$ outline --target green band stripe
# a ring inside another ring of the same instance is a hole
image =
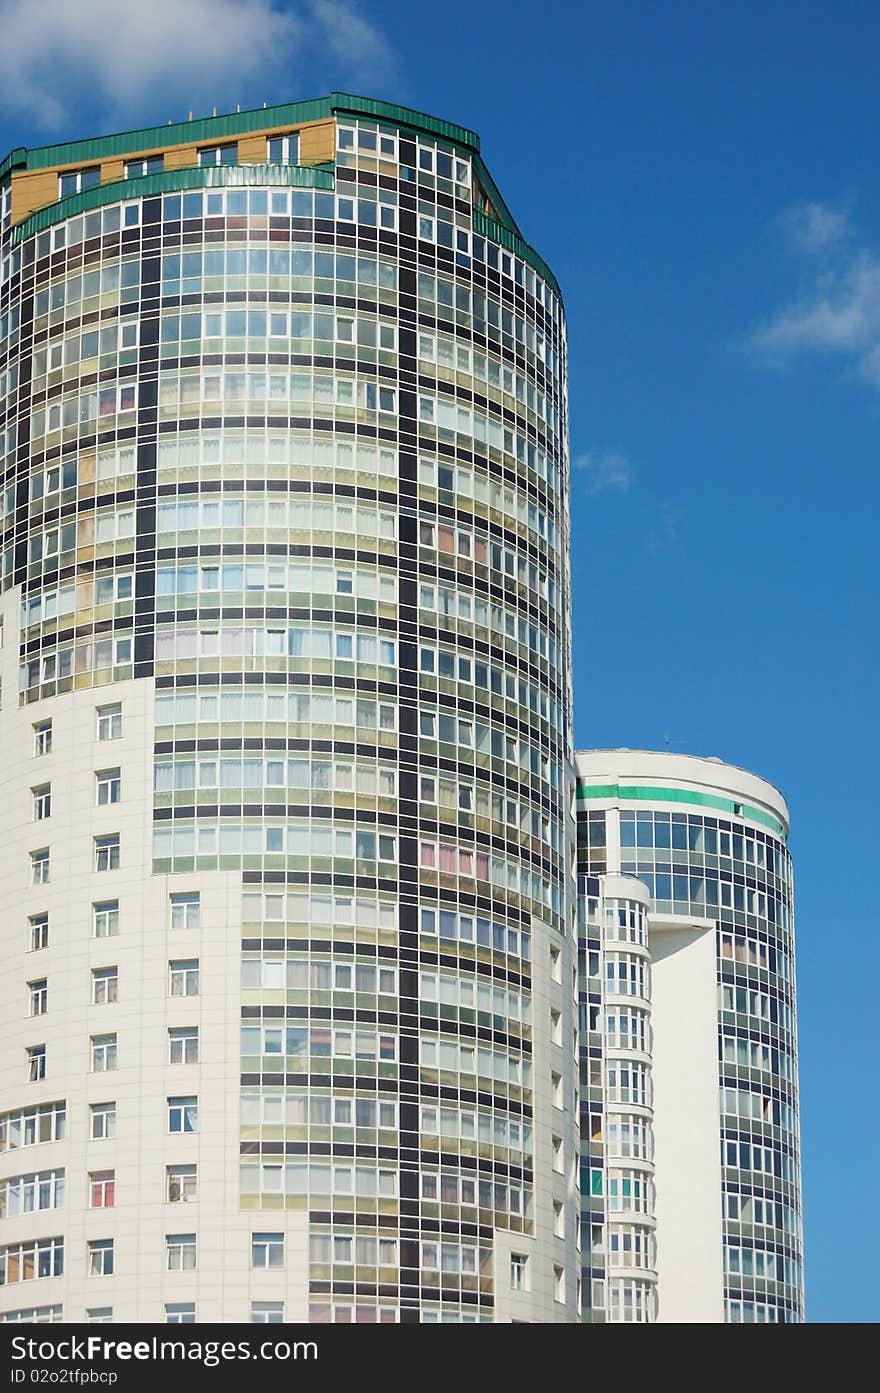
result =
[[[324,166],[244,165],[194,167],[157,173],[100,185],[70,196],[35,212],[14,229],[11,240],[13,245],[59,222],[106,205],[174,192],[219,187],[276,186],[310,188],[332,191],[335,185],[335,175]]]
[[[594,785],[578,780],[577,787],[577,798],[583,800],[616,800],[625,801],[679,803],[705,807],[755,822],[770,829],[783,840],[787,840],[787,831],[780,821],[762,810],[746,803],[735,803],[732,799],[680,789],[648,786],[629,786],[616,784]]]

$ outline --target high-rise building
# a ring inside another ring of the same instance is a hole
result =
[[[577,754],[578,919],[580,1014],[582,1247],[585,1320],[691,1322],[798,1322],[804,1312],[794,961],[793,893],[787,805],[778,790],[755,775],[713,759],[629,750],[593,750]]]
[[[572,756],[565,319],[556,279],[522,237],[467,129],[399,107],[339,94],[323,99],[10,154],[0,166],[0,834],[6,915],[0,960],[0,1321],[501,1322],[799,1320],[803,1314],[790,863],[785,802],[764,781],[711,760],[611,751]]]
[[[522,238],[467,129],[402,108],[337,94],[325,99],[11,153],[0,165],[0,514],[2,565],[2,785],[4,1070],[0,1090],[0,1319],[30,1321],[575,1321],[579,1302],[571,849],[571,727],[565,323],[555,278]]]

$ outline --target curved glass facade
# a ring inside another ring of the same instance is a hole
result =
[[[56,1245],[29,1259],[4,1247],[6,1319],[35,1305],[12,1294],[23,1272],[46,1278],[44,1307],[72,1319],[234,1319],[340,1321],[572,1319],[574,1250],[572,1079],[556,1085],[572,1047],[568,800],[571,725],[565,325],[556,287],[501,220],[475,147],[438,136],[431,124],[333,112],[322,162],[300,160],[313,126],[198,147],[178,175],[167,152],[126,167],[117,197],[85,167],[58,173],[66,203],[16,222],[7,185],[0,299],[4,736],[22,749],[8,777],[10,821],[45,787],[45,826],[18,836],[11,886],[20,930],[8,938],[4,968],[16,1021],[26,982],[43,982],[42,1008],[14,1033],[23,1068],[0,1105],[0,1184],[20,1139],[49,1106],[65,1116],[44,1147],[67,1195],[17,1223],[24,1241]],[[221,1299],[202,1275],[212,1256],[199,1214],[233,1223],[224,1263],[235,1275]],[[162,1243],[134,1236],[135,1186],[152,1196]],[[65,1055],[90,1060],[85,1089],[65,1075]],[[153,1132],[152,1173],[126,1167]]]

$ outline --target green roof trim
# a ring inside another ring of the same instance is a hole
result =
[[[103,206],[168,193],[206,188],[267,186],[309,188],[332,191],[335,185],[335,174],[328,166],[245,165],[194,167],[167,171],[101,185],[69,196],[37,211],[13,229],[11,241],[13,246],[43,230],[67,219]]]
[[[381,121],[386,121],[397,126],[405,126],[437,136],[459,146],[463,146],[476,153],[480,152],[480,139],[478,134],[468,129],[440,118],[433,117],[409,108],[350,94],[335,92],[329,98],[331,112],[369,117]]]
[[[520,257],[548,282],[561,302],[563,301],[561,290],[555,276],[543,258],[517,234],[499,222],[474,209],[473,218],[473,228],[476,233],[487,237]]]
[[[787,843],[787,829],[778,819],[751,804],[736,802],[732,799],[680,789],[649,786],[628,786],[616,784],[593,785],[577,780],[577,798],[583,800],[608,800],[679,803],[705,807],[747,819],[770,829]],[[734,814],[735,807],[741,807],[741,813]]]
[[[27,162],[27,150],[23,147],[17,147],[10,152],[0,164],[0,181],[4,180],[12,170],[25,167]]]
[[[501,194],[481,156],[476,154],[474,161],[478,178],[489,197],[499,216],[500,224],[521,239],[521,231]]]
[[[331,113],[329,97],[240,112],[149,127],[114,135],[102,136],[26,150],[26,167],[30,170],[52,167],[57,164],[87,164],[136,152],[183,144],[214,144],[269,127],[330,118]]]

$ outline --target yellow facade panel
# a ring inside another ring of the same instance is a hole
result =
[[[299,155],[301,164],[308,165],[331,162],[335,159],[336,124],[334,119],[316,122],[302,126],[299,131],[300,143]]]
[[[197,148],[193,145],[171,147],[164,152],[164,166],[166,170],[192,167],[197,164]]]
[[[16,224],[34,212],[58,200],[59,180],[57,169],[13,173],[12,180],[11,221]]]
[[[262,164],[266,162],[266,135],[261,133],[238,136],[238,159],[240,164]]]

